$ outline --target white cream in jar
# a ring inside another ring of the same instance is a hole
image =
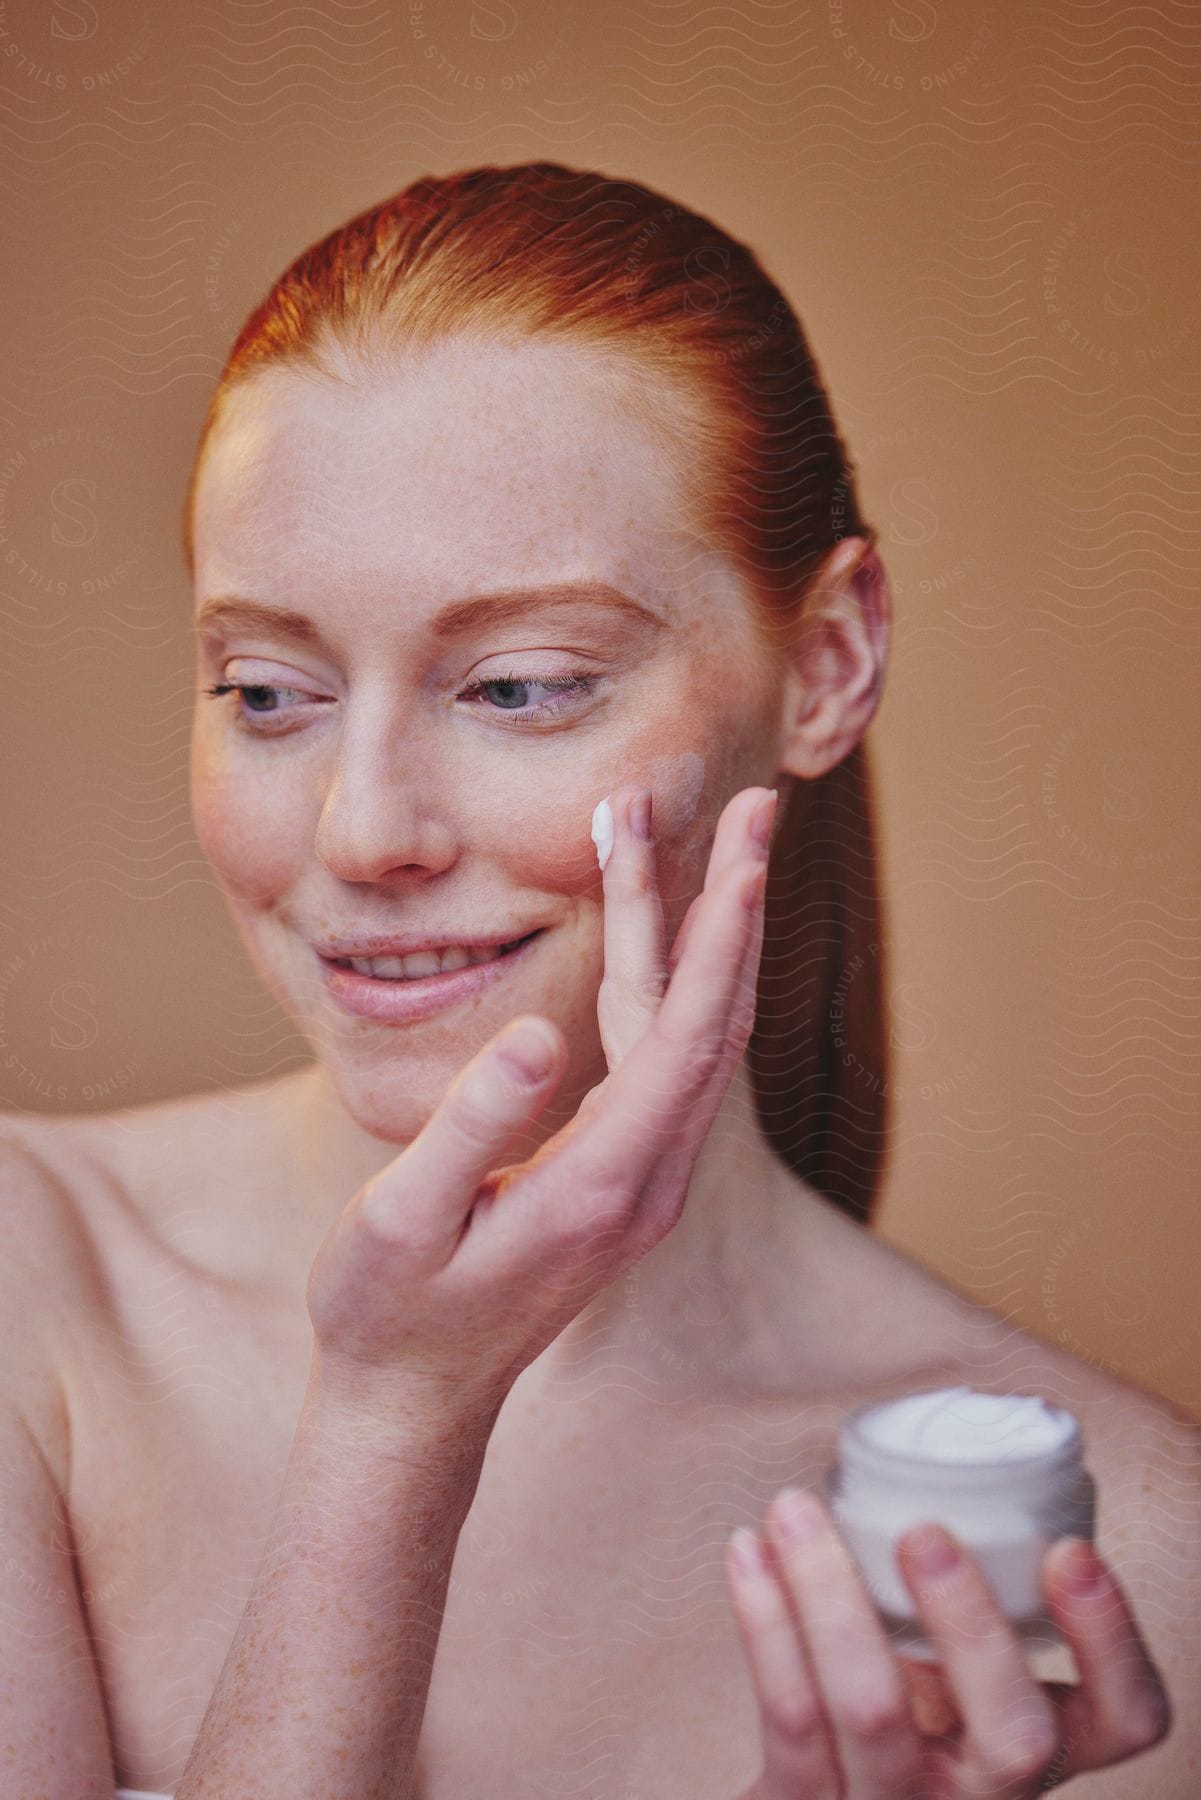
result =
[[[1056,1648],[1064,1641],[1046,1611],[1041,1584],[1041,1558],[1048,1544],[1062,1534],[1093,1538],[1096,1488],[1084,1464],[1080,1426],[1072,1414],[1035,1396],[990,1393],[964,1386],[926,1390],[857,1407],[842,1422],[837,1461],[826,1475],[826,1497],[839,1533],[859,1570],[897,1650],[926,1661],[936,1657],[895,1559],[894,1541],[916,1523],[936,1522],[952,1532],[977,1560],[1026,1649]]]

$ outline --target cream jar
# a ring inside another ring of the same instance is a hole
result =
[[[975,1556],[1025,1648],[1036,1651],[1060,1647],[1064,1640],[1047,1613],[1041,1587],[1041,1558],[1047,1545],[1062,1534],[1093,1538],[1096,1488],[1082,1461],[1083,1447],[1079,1424],[1072,1414],[1035,1396],[995,1394],[959,1386],[926,1390],[860,1406],[847,1415],[840,1430],[836,1463],[825,1473],[825,1496],[838,1530],[898,1651],[924,1661],[937,1658],[893,1554],[895,1540],[916,1523],[935,1522],[947,1528]]]

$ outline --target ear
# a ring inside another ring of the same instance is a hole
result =
[[[829,553],[812,580],[790,653],[783,699],[780,771],[812,780],[842,761],[860,740],[876,710],[881,695],[891,633],[892,597],[887,574],[874,548],[862,537],[844,539]]]

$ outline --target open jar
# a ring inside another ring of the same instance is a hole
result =
[[[1041,1558],[1048,1544],[1061,1535],[1094,1537],[1095,1485],[1083,1462],[1082,1435],[1074,1415],[1035,1396],[1000,1395],[960,1386],[922,1391],[860,1406],[846,1416],[839,1434],[837,1460],[826,1473],[823,1489],[835,1523],[897,1651],[924,1661],[937,1658],[895,1559],[894,1541],[912,1526],[933,1521],[950,1530],[977,1560],[1025,1649],[1039,1651],[1060,1648],[1064,1640],[1046,1610],[1041,1583]]]

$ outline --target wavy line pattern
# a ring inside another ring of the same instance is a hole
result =
[[[1102,1526],[1152,1632],[1199,1632],[1172,1567],[1198,1526],[1196,1461],[1161,1409],[1105,1400],[1118,1379],[1201,1416],[1201,1340],[1192,1278],[1201,1031],[1201,831],[1196,810],[1201,306],[1191,237],[1201,113],[1201,11],[1190,0],[714,1],[469,0],[213,0],[172,11],[143,0],[53,3],[8,20],[0,73],[0,220],[19,261],[0,315],[6,353],[0,395],[0,740],[9,770],[0,894],[0,1158],[26,1144],[52,1193],[85,1171],[96,1257],[86,1300],[88,1416],[71,1421],[81,1501],[74,1519],[122,1780],[166,1791],[178,1782],[260,1564],[299,1397],[304,1342],[255,1280],[274,1230],[255,1155],[305,1081],[313,1051],[237,943],[189,801],[189,740],[197,686],[177,523],[203,409],[241,322],[303,243],[422,172],[541,156],[647,180],[746,237],[796,304],[828,381],[893,585],[895,616],[884,703],[871,728],[887,918],[888,1179],[874,1253],[915,1257],[909,1365],[941,1367],[950,1346],[988,1388],[1054,1394],[1110,1444]],[[784,1483],[818,1480],[854,1387],[879,1373],[873,1318],[831,1320],[839,1381],[816,1358],[813,1391],[746,1398],[761,1333],[699,1259],[671,1316],[642,1264],[624,1278],[621,1339],[607,1316],[582,1322],[537,1397],[541,1437],[504,1439],[458,1546],[427,1717],[429,1756],[457,1796],[495,1794],[495,1768],[525,1768],[524,1797],[665,1800],[696,1761],[698,1695],[720,1694],[729,1729],[694,1789],[724,1800],[749,1778],[738,1759],[758,1729],[723,1587],[722,1543]],[[367,477],[378,447],[366,425],[341,447],[363,490],[313,505],[302,526],[313,552],[381,529]],[[23,1569],[0,1609],[41,1665],[69,1675],[83,1648],[25,1623],[34,1577]],[[580,1527],[578,1471],[606,1428],[617,1447]],[[714,1138],[736,1155],[759,1132],[748,1094],[720,1116]],[[687,1375],[722,1345],[725,1385],[697,1417]],[[587,1584],[543,1572],[579,1550],[556,1516],[574,1519],[591,1550]],[[179,1524],[200,1508],[220,1527],[180,1557]],[[132,1521],[119,1442],[153,1498]],[[637,1540],[612,1544],[605,1524],[623,1504],[642,1520]],[[128,1194],[168,1195],[147,1228]],[[541,1696],[534,1723],[509,1704],[515,1688]],[[983,1350],[968,1296],[995,1315]],[[464,1691],[490,1730],[462,1732]],[[834,991],[848,1005],[862,968],[850,963]],[[214,1213],[213,1146],[230,1212]],[[246,1480],[230,1493],[213,1473],[237,1462]],[[797,1295],[798,1331],[821,1295]]]

